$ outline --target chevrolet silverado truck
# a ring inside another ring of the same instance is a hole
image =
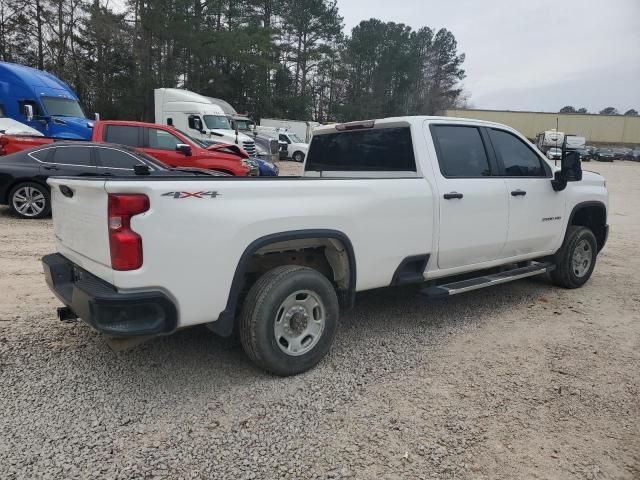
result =
[[[224,337],[237,331],[246,354],[261,368],[279,375],[293,375],[312,368],[328,353],[337,330],[339,312],[353,307],[357,292],[415,283],[426,298],[440,298],[545,273],[554,284],[566,288],[579,288],[590,278],[608,233],[608,195],[603,176],[582,170],[576,153],[564,157],[561,168],[554,167],[542,153],[511,127],[482,121],[435,117],[401,117],[317,127],[301,177],[247,178],[50,178],[57,252],[43,257],[46,282],[65,306],[58,310],[59,319],[81,318],[103,334],[114,337],[166,335],[201,323]],[[254,209],[256,198],[267,208]]]

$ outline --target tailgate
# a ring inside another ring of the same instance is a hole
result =
[[[107,213],[108,197],[104,187],[105,180],[96,180],[51,178],[47,181],[51,187],[52,212],[54,229],[58,252],[83,268],[106,281],[112,282],[112,274],[109,242]]]

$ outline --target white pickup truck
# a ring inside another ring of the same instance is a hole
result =
[[[237,330],[246,353],[259,366],[278,375],[291,375],[312,368],[328,352],[336,331],[339,311],[353,307],[356,292],[411,283],[424,284],[420,292],[428,298],[442,297],[547,272],[554,284],[567,288],[579,288],[589,279],[608,234],[607,218],[608,194],[603,177],[583,170],[575,153],[564,158],[558,169],[521,135],[505,125],[473,120],[435,117],[403,117],[319,127],[314,133],[303,177],[154,178],[143,176],[104,178],[50,178],[57,253],[43,257],[47,283],[66,306],[59,309],[60,319],[80,318],[110,337],[162,335],[202,323],[224,337]]]

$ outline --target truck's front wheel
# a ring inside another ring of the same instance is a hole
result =
[[[287,265],[272,269],[261,277],[250,290],[245,300],[239,321],[240,338],[245,352],[258,366],[277,375],[288,376],[303,372],[312,368],[326,355],[332,344],[336,332],[339,313],[338,300],[334,288],[325,276],[310,268],[292,265]]]
[[[556,254],[556,268],[550,274],[553,283],[564,288],[579,288],[587,282],[591,275],[595,266],[597,253],[597,242],[595,237],[591,230],[585,227],[577,226],[569,226],[567,232],[565,240],[561,248]]]

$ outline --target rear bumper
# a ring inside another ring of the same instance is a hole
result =
[[[177,309],[169,297],[161,291],[150,291],[130,293],[121,293],[112,285],[82,269],[60,254],[51,254],[42,258],[46,282],[55,295],[80,318],[100,332],[110,336],[123,337],[146,335],[169,334],[177,328]]]

